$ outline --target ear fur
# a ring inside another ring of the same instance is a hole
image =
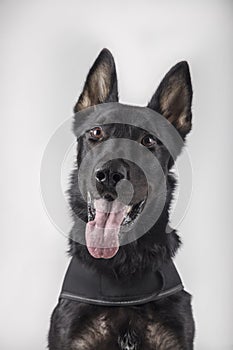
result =
[[[114,59],[110,51],[106,48],[101,51],[99,55],[95,61],[88,74],[86,80],[83,90],[74,108],[75,113],[86,108],[100,103],[113,102],[118,102],[118,90],[117,77]]]
[[[192,87],[191,80],[188,63],[185,61],[183,61],[178,63],[173,67],[170,70],[165,76],[159,86],[155,93],[152,97],[147,107],[151,108],[161,114],[171,122],[175,127],[181,135],[184,138],[191,129],[191,123],[192,115],[191,111],[192,97]]]

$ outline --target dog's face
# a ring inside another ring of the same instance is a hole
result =
[[[79,195],[79,203],[71,203],[72,207],[80,205],[82,209],[82,213],[87,221],[85,236],[86,244],[89,252],[93,257],[109,259],[116,255],[121,244],[121,230],[124,226],[133,228],[143,211],[148,198],[148,183],[145,173],[136,161],[132,161],[125,155],[126,145],[118,143],[118,156],[106,160],[106,154],[110,153],[108,140],[128,140],[135,141],[127,144],[127,154],[135,152],[135,144],[148,150],[156,159],[166,181],[171,167],[174,161],[169,151],[156,132],[126,123],[119,122],[116,118],[121,117],[120,120],[127,120],[126,115],[136,113],[143,118],[149,108],[159,113],[175,127],[183,140],[191,128],[191,111],[192,89],[188,66],[186,62],[179,63],[170,70],[163,80],[146,108],[130,107],[124,108],[118,102],[118,92],[116,72],[114,60],[110,52],[104,48],[97,58],[88,75],[81,95],[74,109],[75,113],[89,110],[89,107],[102,104],[105,115],[109,102],[111,107],[108,113],[109,117],[105,117],[105,123],[100,123],[98,118],[94,122],[94,126],[83,130],[82,134],[78,139],[78,145],[77,164],[79,169],[86,156],[92,152],[93,156],[90,177],[93,181],[86,181],[83,191],[87,202],[86,209]],[[154,200],[156,201],[159,197],[156,192],[160,185],[159,176],[154,168],[154,186],[151,191],[155,192]],[[148,168],[151,159],[148,155]],[[74,123],[78,123],[77,115]],[[73,182],[78,186],[77,180]],[[78,194],[79,189],[75,188]],[[111,122],[116,119],[116,123]],[[125,195],[126,200],[122,199]]]

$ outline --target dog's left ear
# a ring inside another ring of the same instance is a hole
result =
[[[183,138],[184,138],[191,129],[191,123],[192,115],[191,111],[192,95],[192,87],[191,80],[188,63],[185,60],[176,64],[165,76],[152,98],[147,107],[152,109],[161,114],[171,122],[175,127]]]
[[[87,76],[85,84],[82,92],[74,108],[75,113],[82,110],[86,108],[100,103],[113,102],[118,102],[118,88],[116,71],[114,59],[110,51],[106,48],[101,51],[90,70]]]

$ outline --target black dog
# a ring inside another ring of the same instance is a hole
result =
[[[140,350],[152,349],[163,350],[193,349],[194,323],[192,315],[190,294],[183,290],[179,277],[171,261],[180,245],[180,240],[174,229],[169,233],[165,232],[169,221],[169,209],[175,182],[170,172],[174,160],[161,140],[152,132],[129,124],[115,123],[111,120],[109,124],[100,125],[84,130],[78,141],[77,166],[72,175],[69,193],[74,222],[70,240],[70,253],[73,258],[59,301],[52,315],[49,336],[49,350]],[[150,151],[162,167],[166,183],[166,200],[162,211],[154,225],[144,234],[128,244],[121,245],[119,239],[121,229],[125,225],[137,226],[138,219],[143,213],[148,194],[145,176],[142,170],[135,163],[122,158],[110,160],[104,164],[94,166],[94,175],[96,183],[96,192],[90,188],[85,188],[86,202],[81,195],[78,180],[78,170],[84,158],[88,152],[109,139],[124,139],[133,140]],[[141,108],[140,113],[145,114],[147,110],[159,113],[174,126],[183,141],[191,128],[191,114],[192,88],[188,64],[180,61],[166,75],[146,108]],[[75,113],[95,110],[99,106],[105,108],[106,102],[118,107],[118,92],[116,72],[114,60],[110,52],[105,48],[97,58],[89,73],[82,93],[74,109]],[[118,207],[118,213],[99,213],[99,206],[110,207],[117,202],[117,185],[124,179],[132,182],[134,193],[129,206]],[[101,231],[106,241],[111,240],[113,245],[97,246],[100,233],[93,228],[97,224],[103,224]],[[84,234],[78,224],[78,218],[86,222],[86,245],[80,243],[78,237]],[[116,225],[112,234],[107,233],[110,217]],[[99,290],[100,277],[102,291]],[[125,107],[119,107],[121,112]],[[78,125],[77,118],[74,125]],[[152,289],[157,293],[152,293]]]

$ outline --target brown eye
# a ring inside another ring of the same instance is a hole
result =
[[[103,131],[101,127],[96,127],[92,129],[89,132],[90,135],[93,140],[98,140],[102,139],[103,135]]]
[[[144,136],[144,137],[141,142],[144,146],[149,148],[155,145],[156,143],[156,142],[155,138],[151,135],[148,135]]]

